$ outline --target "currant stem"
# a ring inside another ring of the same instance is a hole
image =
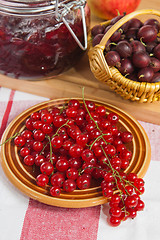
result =
[[[12,137],[8,138],[7,140],[0,144],[0,146],[4,145],[6,143],[11,140],[15,138],[19,133],[15,133]]]
[[[94,167],[86,167],[82,170],[80,172],[81,175],[86,169],[93,169],[91,168],[101,170],[103,169],[101,169],[101,168],[93,166]],[[103,170],[104,171],[108,172],[108,170],[104,169]]]
[[[52,149],[51,140],[50,136],[47,136],[49,140],[50,148],[50,161],[53,165],[52,154]]]
[[[67,120],[66,123],[65,123],[58,128],[56,132],[52,137],[52,138],[57,135],[58,135],[59,130],[63,127],[66,126],[70,127],[68,124],[69,120]]]
[[[93,142],[90,146],[89,144],[90,150],[92,148],[95,142],[96,142],[104,136],[107,136],[107,134],[103,134],[99,136],[93,141]],[[108,142],[107,144],[109,144]]]
[[[44,150],[49,143],[50,142],[46,143],[43,147],[42,151],[40,152],[40,156]],[[45,137],[48,138],[48,135]]]
[[[120,197],[123,203],[123,205],[125,209],[125,214],[126,212],[125,203],[123,198],[122,195],[122,190],[119,188],[116,176],[115,172],[116,173],[118,173],[120,180],[121,178],[118,172],[118,171],[113,168],[108,158],[108,157],[105,152],[103,146],[102,148],[102,144],[101,146],[102,150],[105,156],[108,160],[109,166],[111,169],[113,173],[113,175],[116,185],[116,187],[120,195]],[[125,190],[125,186],[123,184],[123,186]],[[106,162],[103,163],[108,164]]]
[[[60,110],[60,115],[66,107],[68,103],[66,101],[63,105],[63,106]],[[68,102],[70,100],[69,98]]]
[[[84,98],[84,86],[82,89],[82,94],[83,102],[88,113],[91,119],[95,124],[98,130],[102,133],[102,132],[97,123],[93,118],[90,113],[87,106],[85,101]]]
[[[135,191],[138,191],[140,193],[139,189],[133,184],[132,183],[132,182],[125,179],[123,180],[127,183],[125,184],[128,184],[133,187],[135,187],[133,188],[137,190]]]

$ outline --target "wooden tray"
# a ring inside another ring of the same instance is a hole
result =
[[[87,51],[84,56],[74,69],[73,68],[67,72],[57,77],[51,79],[40,81],[32,81],[12,79],[8,77],[0,75],[0,86],[9,88],[34,94],[52,99],[54,98],[69,97],[81,97],[81,90],[82,86],[85,86],[85,95],[86,97],[104,101],[107,103],[112,104],[124,110],[133,115],[136,119],[156,124],[160,124],[160,102],[150,103],[149,104],[143,103],[143,104],[132,102],[128,100],[123,99],[104,84],[95,79],[93,75],[90,70],[87,53]],[[150,1],[142,0],[140,6],[139,4],[139,9],[146,8],[151,8],[155,9],[160,10],[159,0],[154,0]],[[104,20],[95,18],[95,16],[92,16],[91,26]]]
[[[44,203],[51,205],[62,207],[74,208],[78,208],[94,206],[102,204],[108,201],[105,197],[102,196],[101,189],[99,185],[96,181],[91,188],[84,190],[76,190],[72,193],[67,193],[65,192],[60,195],[60,197],[53,197],[49,195],[49,190],[37,186],[36,181],[36,171],[33,171],[32,167],[29,167],[24,164],[19,156],[18,149],[14,144],[13,141],[9,141],[2,145],[1,150],[1,157],[0,159],[2,167],[6,175],[11,182],[22,192],[32,198]],[[119,116],[119,127],[122,131],[126,130],[132,132],[133,136],[133,141],[126,147],[132,151],[132,158],[129,167],[125,170],[127,173],[132,172],[136,173],[140,177],[144,176],[149,166],[151,157],[151,149],[149,141],[147,136],[144,130],[140,124],[133,117],[122,110],[111,105],[99,101],[95,101],[95,104],[104,106],[108,112],[116,112]],[[25,125],[25,121],[32,113],[40,110],[46,108],[50,108],[55,106],[61,108],[68,99],[64,99],[52,100],[38,104],[30,108],[23,112],[14,119],[9,125],[5,131],[2,137],[2,143],[18,132],[23,132]]]

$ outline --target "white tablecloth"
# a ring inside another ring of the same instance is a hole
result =
[[[145,202],[145,208],[143,212],[139,212],[137,217],[134,220],[130,219],[124,222],[118,227],[115,228],[108,225],[107,221],[108,203],[100,206],[78,209],[70,209],[54,207],[35,201],[24,195],[10,183],[0,165],[0,240],[49,240],[105,240],[109,239],[114,240],[120,239],[127,240],[160,240],[160,175],[160,149],[159,145],[160,139],[160,126],[139,121],[144,128],[150,140],[152,153],[150,166],[144,178],[145,182],[145,192],[141,199]],[[0,134],[2,134],[9,122],[15,118],[20,112],[35,104],[49,99],[1,87],[0,92]]]

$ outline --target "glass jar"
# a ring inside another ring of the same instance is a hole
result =
[[[76,1],[70,0],[55,0],[51,1],[37,0],[23,0],[19,1],[15,0],[10,1],[2,0],[0,3],[0,73],[15,78],[33,80],[42,79],[45,77],[55,76],[65,71],[74,66],[80,58],[83,53],[87,48],[87,32],[89,28],[90,20],[90,11],[85,0]]]

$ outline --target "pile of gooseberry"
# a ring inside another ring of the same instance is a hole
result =
[[[127,146],[132,145],[133,137],[132,133],[127,130],[122,128],[119,122],[119,117],[115,112],[110,112],[102,105],[95,104],[94,101],[88,100],[81,101],[76,99],[70,99],[65,103],[63,107],[52,107],[43,109],[32,113],[25,121],[25,128],[18,135],[14,137],[14,143],[18,148],[19,156],[23,164],[30,168],[37,173],[35,183],[40,187],[49,189],[49,194],[54,197],[59,197],[62,192],[70,193],[76,190],[83,190],[91,187],[93,181],[98,182],[102,190],[102,195],[109,200],[110,212],[109,223],[113,226],[118,226],[122,221],[128,218],[135,218],[137,211],[143,210],[144,206],[144,202],[140,199],[140,195],[144,193],[144,183],[143,179],[139,178],[136,173],[125,173],[132,157],[132,150]]]
[[[120,28],[116,30],[108,40],[105,46],[104,54],[107,64],[111,67],[116,67],[122,75],[129,79],[139,82],[160,82],[160,42],[159,36],[160,24],[158,20],[153,18],[149,18],[143,23],[140,19],[136,18],[132,18],[121,26]],[[119,15],[110,21],[109,25],[96,25],[91,29],[92,45],[94,46],[100,43],[100,42],[103,37],[112,26],[119,20],[125,16],[123,15]]]

